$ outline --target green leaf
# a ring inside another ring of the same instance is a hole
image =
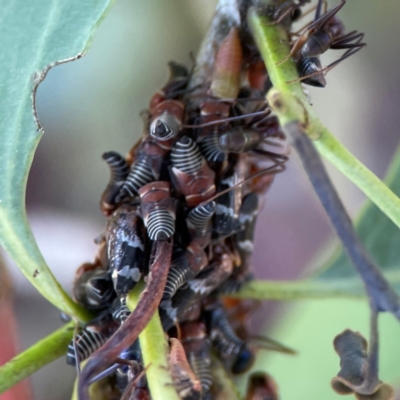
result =
[[[88,314],[71,300],[57,282],[46,264],[38,248],[28,223],[25,210],[25,193],[27,178],[35,150],[43,132],[37,121],[35,122],[32,107],[32,98],[40,81],[44,78],[51,66],[79,57],[87,50],[93,33],[113,0],[33,0],[27,2],[23,0],[0,0],[0,33],[2,48],[0,55],[0,195],[0,242],[26,276],[45,298],[65,312],[83,320],[88,319]]]
[[[400,231],[396,225],[386,216],[381,211],[381,210],[369,200],[363,207],[355,223],[357,233],[367,249],[375,261],[388,275],[395,288],[400,292],[400,285],[395,276],[400,270]],[[334,279],[338,277],[346,279],[346,280],[355,276],[355,272],[347,256],[342,249],[337,249],[331,260],[318,270],[313,278],[318,281],[326,281]],[[388,186],[396,195],[400,195],[400,147],[398,147],[385,181]]]
[[[218,394],[218,399],[240,400],[241,398],[237,388],[221,362],[215,358],[212,361],[211,370],[212,376],[214,380],[214,384],[220,391]]]
[[[41,340],[0,367],[0,394],[3,393],[19,382],[26,378],[46,365],[66,354],[67,348],[72,338],[74,330],[74,323],[71,322]]]

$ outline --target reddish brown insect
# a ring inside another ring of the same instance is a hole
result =
[[[223,162],[227,157],[227,153],[222,150],[219,146],[219,132],[224,131],[228,124],[224,121],[230,116],[230,105],[224,102],[206,101],[200,105],[200,126],[210,124],[214,122],[223,122],[216,124],[202,127],[198,129],[196,140],[202,152],[202,153],[209,162]]]
[[[196,320],[200,317],[201,309],[201,301],[207,297],[212,291],[216,289],[229,277],[232,272],[233,266],[232,260],[229,254],[225,252],[219,245],[214,250],[214,260],[195,278],[188,282],[187,286],[179,290],[174,297],[171,303],[160,305],[160,314],[164,330],[168,331],[178,323]]]
[[[152,97],[150,101],[149,109],[151,114],[153,114],[156,108],[163,102],[169,99],[175,99],[179,97],[183,94],[189,81],[189,73],[186,67],[173,61],[169,61],[168,65],[170,73],[169,79],[166,85],[161,89],[156,92]]]
[[[141,207],[144,223],[147,229],[148,236],[151,240],[162,241],[168,240],[174,233],[175,229],[175,204],[170,194],[170,183],[165,181],[158,181],[147,184],[139,189],[139,193],[141,200]]]
[[[199,272],[205,268],[208,263],[207,255],[201,247],[195,242],[191,242],[187,248],[183,252],[179,253],[177,257],[173,258],[163,296],[162,301],[170,301],[179,288],[195,277]]]
[[[234,26],[222,42],[217,53],[215,63],[213,75],[212,75],[210,91],[213,96],[224,99],[236,99],[239,92],[240,84],[240,75],[242,63],[242,49],[238,29]]]
[[[201,383],[202,391],[204,396],[209,392],[213,382],[211,372],[211,347],[210,342],[207,336],[205,325],[201,322],[189,322],[184,324],[180,327],[181,337],[181,341],[190,364],[193,371]]]
[[[85,263],[77,270],[73,285],[73,294],[76,301],[89,310],[98,310],[109,306],[110,303],[115,296],[115,294],[112,286],[111,275],[108,270],[91,263]]]
[[[106,216],[109,216],[116,206],[116,199],[122,186],[124,183],[129,173],[129,166],[125,159],[119,154],[115,152],[105,152],[102,157],[106,162],[110,169],[110,179],[108,184],[106,188],[101,197],[100,203],[100,207],[103,212]]]
[[[150,182],[158,180],[160,175],[162,165],[165,157],[168,152],[168,150],[161,148],[157,141],[146,135],[142,141],[135,154],[135,158],[131,166],[130,171],[119,193],[117,202],[125,197],[134,197],[137,195],[140,188]]]
[[[214,195],[216,190],[214,182],[215,174],[210,168],[201,154],[196,143],[186,136],[183,136],[180,140],[176,142],[171,152],[172,172],[175,185],[180,193],[185,196],[186,202],[189,207],[194,207],[207,200]]]
[[[276,383],[273,378],[269,374],[258,372],[253,374],[249,377],[246,398],[246,400],[278,400],[278,388]]]
[[[175,387],[181,399],[186,400],[200,400],[202,395],[202,389],[201,384],[197,377],[194,373],[187,359],[184,348],[179,340],[174,338],[170,338],[170,352],[168,357],[170,373]]]
[[[205,205],[201,204],[191,210],[186,217],[186,221],[189,232],[192,240],[199,244],[203,248],[207,247],[210,243],[212,231],[212,218],[215,212],[216,207],[216,203],[212,201]]]
[[[184,115],[185,106],[182,101],[170,100],[163,100],[152,112],[152,122],[150,126],[150,134],[162,148],[170,150],[173,144],[174,140],[173,140],[178,134],[181,129],[181,127]]]
[[[266,83],[268,79],[268,74],[266,70],[264,60],[259,60],[249,65],[247,71],[247,75],[249,83],[251,87],[260,91],[260,92],[264,92]]]

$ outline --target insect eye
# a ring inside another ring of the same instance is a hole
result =
[[[253,363],[254,359],[254,355],[252,351],[248,348],[245,346],[243,346],[242,350],[239,354],[231,368],[232,373],[236,374],[240,374],[243,373],[249,369]]]

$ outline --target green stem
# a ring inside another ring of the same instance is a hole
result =
[[[0,238],[1,244],[7,252],[13,259],[23,274],[42,295],[56,307],[73,317],[83,322],[89,321],[92,317],[90,313],[78,304],[73,301],[63,289],[50,270],[39,250],[28,223],[24,210],[22,207],[11,211],[0,207]]]
[[[18,355],[4,365],[0,367],[0,394],[6,391],[16,384],[51,362],[66,354],[68,345],[72,338],[74,330],[74,323],[70,322]]]
[[[237,388],[232,380],[228,375],[226,370],[222,365],[220,361],[214,358],[212,362],[212,375],[215,382],[215,386],[221,391],[218,394],[218,399],[240,400],[241,398]]]
[[[238,292],[233,294],[229,294],[229,297],[260,300],[277,300],[282,301],[305,300],[319,299],[340,298],[345,298],[354,299],[365,298],[365,294],[363,291],[363,286],[359,279],[354,279],[334,281],[332,282],[318,282],[309,280],[295,281],[270,281],[256,280],[244,285],[242,289]]]
[[[143,359],[146,370],[146,376],[152,399],[155,400],[179,400],[179,397],[174,388],[172,380],[168,370],[168,361],[167,356],[169,346],[159,318],[158,311],[153,316],[149,323],[139,336],[140,345]],[[132,311],[139,302],[140,295],[144,289],[144,283],[136,285],[134,290],[129,293],[127,304]]]
[[[249,26],[262,55],[274,87],[268,95],[268,100],[271,107],[276,113],[283,126],[295,121],[300,121],[304,126],[304,130],[314,141],[316,147],[320,153],[358,187],[400,228],[400,200],[382,181],[351,154],[318,120],[305,95],[300,82],[288,83],[299,78],[294,62],[290,59],[279,65],[275,65],[289,54],[288,37],[284,28],[279,25],[268,25],[268,20],[258,15],[255,9],[250,9],[248,17]]]

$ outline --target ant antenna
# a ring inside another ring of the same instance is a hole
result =
[[[260,116],[265,116],[270,114],[272,110],[268,109],[267,110],[251,113],[239,116],[226,118],[222,120],[212,121],[207,123],[195,125],[182,125],[183,128],[201,128],[215,125],[222,124],[228,122],[244,119],[249,117]]]
[[[218,198],[223,195],[233,190],[247,182],[262,175],[267,174],[275,174],[285,171],[285,167],[282,165],[288,160],[288,156],[280,155],[277,154],[275,158],[281,158],[280,161],[275,162],[275,164],[260,171],[251,175],[234,185],[218,193],[210,198],[204,202],[200,203],[199,206],[204,206]],[[278,167],[282,167],[279,169],[273,170]],[[275,154],[274,152],[270,154]]]

